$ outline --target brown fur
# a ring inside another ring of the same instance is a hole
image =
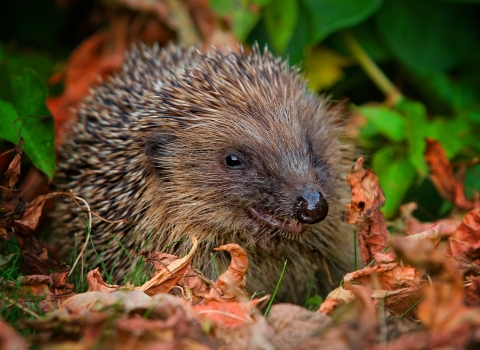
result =
[[[342,133],[337,113],[328,108],[327,102],[308,91],[299,73],[266,51],[262,56],[256,47],[251,55],[223,54],[215,50],[204,55],[194,48],[183,49],[173,45],[164,50],[143,47],[132,50],[122,71],[92,91],[78,111],[78,122],[73,128],[71,136],[61,150],[57,183],[64,189],[71,189],[90,203],[91,210],[110,220],[129,219],[129,224],[108,224],[94,218],[92,236],[96,249],[108,269],[115,267],[113,274],[118,281],[132,267],[124,248],[135,258],[138,250],[147,248],[162,251],[171,244],[169,252],[183,253],[188,247],[182,243],[173,244],[180,239],[196,236],[202,244],[193,264],[212,278],[210,254],[213,247],[230,242],[240,243],[248,252],[251,266],[246,289],[272,293],[285,260],[288,259],[286,273],[279,291],[279,300],[303,302],[312,277],[316,273],[315,292],[325,293],[337,285],[345,272],[353,268],[353,229],[340,220],[348,196],[345,179],[350,161],[350,153],[340,140]],[[299,194],[313,190],[321,192],[329,204],[329,214],[325,220],[313,225],[302,225],[303,233],[295,234],[274,230],[249,214],[249,208],[254,207],[296,223],[292,205]],[[73,248],[72,234],[78,234],[80,242],[84,237],[84,222],[72,203],[66,201],[59,203],[55,222],[67,252]],[[224,165],[224,157],[230,152],[242,154],[247,165],[245,170],[231,170]],[[221,255],[218,260],[222,266],[228,263],[228,257]],[[329,284],[327,274],[333,279],[334,285]],[[89,259],[96,260],[92,249]]]

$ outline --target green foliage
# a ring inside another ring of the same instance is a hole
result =
[[[473,28],[471,26],[476,25],[474,21],[469,21],[469,13],[465,8],[452,4],[439,2],[410,0],[391,0],[386,2],[376,17],[379,31],[383,37],[386,44],[395,57],[410,67],[422,71],[431,71],[447,69],[452,67],[461,61],[467,54],[470,47],[476,43],[470,34]]]
[[[0,100],[0,113],[2,120],[0,127],[0,138],[4,139],[16,144],[19,142],[21,136],[25,142],[24,149],[27,154],[35,166],[45,173],[49,178],[53,178],[55,166],[54,161],[54,148],[53,119],[45,105],[45,101],[47,96],[47,90],[40,78],[32,69],[24,68],[21,76],[11,75],[10,80],[11,86],[12,102]]]

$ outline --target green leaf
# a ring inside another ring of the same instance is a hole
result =
[[[20,117],[23,121],[28,116],[42,116],[49,115],[50,113],[45,104],[47,96],[47,91],[46,87],[37,74],[31,69],[25,68],[21,76],[12,75],[10,80],[11,82],[11,88],[13,96],[13,102]]]
[[[395,214],[407,191],[412,184],[415,178],[415,169],[408,159],[396,158],[395,150],[391,147],[388,146],[381,149],[374,154],[372,162],[372,166],[374,170],[379,178],[379,182],[383,189],[385,194],[386,200],[385,204],[382,210],[386,217],[391,217]]]
[[[271,41],[276,51],[281,54],[284,52],[293,34],[298,17],[298,4],[297,0],[277,0],[265,8],[265,13],[264,17],[265,25]]]
[[[311,22],[312,24],[311,43],[316,43],[322,40],[332,33],[340,29],[348,28],[360,23],[374,13],[382,5],[383,0],[337,0],[333,1],[329,0],[303,0],[303,3],[308,7],[312,17]]]
[[[473,29],[477,20],[472,16],[468,16],[464,7],[451,4],[425,0],[388,0],[376,15],[378,30],[383,37],[387,45],[395,56],[405,64],[420,71],[442,70],[452,67],[465,57],[470,47],[474,47],[476,43],[472,34]]]
[[[0,100],[0,118],[2,122],[0,124],[0,138],[7,140],[15,144],[19,144],[19,134],[21,127],[21,122],[17,112],[15,108],[11,103],[4,101]]]
[[[271,2],[271,0],[255,0],[251,1],[233,0],[212,0],[210,4],[214,11],[221,16],[231,16],[233,20],[233,30],[236,36],[240,41],[244,41],[260,19],[260,10],[259,6],[264,6]]]
[[[418,102],[404,99],[396,107],[405,115],[407,123],[406,127],[409,153],[409,158],[413,166],[422,174],[426,174],[428,169],[424,157],[424,152],[426,145],[425,137],[434,135],[435,131],[431,127],[427,119],[427,113],[424,105]]]
[[[54,151],[54,128],[53,119],[45,105],[45,101],[47,96],[47,91],[45,86],[34,71],[26,68],[21,76],[11,76],[11,88],[13,96],[13,105],[4,101],[0,101],[0,111],[2,122],[0,126],[0,137],[4,138],[14,143],[19,143],[18,131],[25,141],[24,150],[35,166],[45,173],[49,178],[53,178],[55,166],[54,163],[55,156]]]
[[[364,115],[368,122],[374,125],[378,132],[384,135],[390,139],[394,141],[400,141],[404,140],[406,136],[405,131],[406,124],[405,120],[401,114],[397,112],[386,107],[381,107],[365,106],[360,108],[362,115]]]
[[[431,123],[431,127],[432,133],[429,135],[435,139],[441,141],[442,146],[446,152],[448,158],[452,158],[460,152],[465,147],[472,143],[471,132],[471,126],[466,120],[458,119],[451,119],[447,120],[436,117]],[[476,137],[472,142],[477,143]]]
[[[468,197],[473,198],[474,198],[475,194],[480,192],[480,164],[478,164],[473,167],[469,168],[468,167],[466,171],[465,182],[465,192]]]

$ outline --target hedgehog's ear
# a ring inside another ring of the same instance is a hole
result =
[[[177,139],[177,136],[173,134],[173,132],[165,130],[161,130],[153,133],[149,135],[145,141],[145,150],[146,154],[154,166],[159,169],[163,168],[162,164],[163,164],[162,160],[172,154],[171,143]]]

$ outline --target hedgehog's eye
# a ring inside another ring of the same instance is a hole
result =
[[[230,154],[225,157],[225,163],[229,168],[236,169],[242,169],[244,168],[244,164],[241,160],[239,156],[235,154]]]

